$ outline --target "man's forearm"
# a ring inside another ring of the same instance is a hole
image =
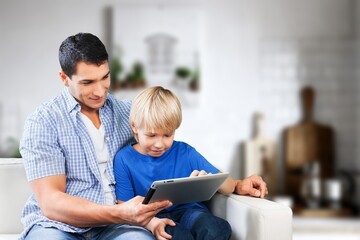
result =
[[[125,214],[118,213],[122,209],[115,205],[111,206],[107,206],[95,203],[83,198],[73,196],[65,192],[66,190],[66,179],[65,175],[54,175],[32,180],[30,183],[32,189],[35,195],[42,213],[48,218],[54,220],[68,224],[72,226],[81,227],[97,226],[106,224],[117,223],[122,223],[123,219],[120,218]]]
[[[156,202],[146,205],[142,204],[143,197],[138,196],[133,198],[128,201],[121,204],[111,205],[105,205],[97,204],[86,199],[70,195],[65,192],[66,186],[65,175],[56,175],[37,179],[30,182],[32,188],[42,212],[47,218],[78,227],[82,227],[97,226],[116,223],[120,224],[123,223],[144,226],[160,211],[171,206],[171,202],[167,201]]]
[[[75,197],[65,193],[57,192],[48,197],[42,204],[41,208],[44,214],[47,218],[68,224],[72,226],[81,227],[85,227],[96,226],[115,223],[122,223],[122,221],[118,207],[118,206],[103,205],[97,204],[83,198]]]

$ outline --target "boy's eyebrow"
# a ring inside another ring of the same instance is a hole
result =
[[[145,131],[145,134],[155,134],[155,132],[151,131]]]
[[[145,131],[145,134],[158,134],[154,131]],[[164,132],[164,134],[174,134],[175,132],[175,130],[171,130],[171,131]]]

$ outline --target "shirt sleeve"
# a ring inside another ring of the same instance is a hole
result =
[[[126,201],[134,197],[135,197],[135,193],[133,185],[131,179],[131,175],[129,170],[124,160],[126,159],[126,148],[125,148],[121,150],[115,155],[114,162],[114,173],[116,184],[115,192],[117,200]]]
[[[48,176],[61,174],[65,174],[65,158],[57,140],[57,132],[54,126],[55,123],[51,121],[49,116],[45,119],[44,112],[38,112],[30,116],[26,121],[23,136],[20,142],[20,152],[24,160],[24,164],[28,180],[29,181]]]

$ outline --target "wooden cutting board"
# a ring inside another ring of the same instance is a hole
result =
[[[247,177],[253,174],[261,175],[267,184],[269,196],[273,196],[277,194],[278,189],[277,178],[277,158],[276,143],[265,136],[264,123],[264,118],[262,114],[256,113],[254,116],[254,136],[249,140],[242,142],[242,150],[243,158],[242,162],[241,171],[243,177]]]
[[[334,176],[334,132],[331,127],[318,123],[313,120],[313,110],[315,95],[315,90],[310,87],[306,87],[301,90],[301,96],[303,111],[303,115],[302,120],[299,124],[286,128],[284,132],[284,143],[285,179],[285,190],[287,194],[291,195],[295,198],[295,202],[301,202],[301,195],[300,190],[302,181],[306,177],[303,172],[304,165],[312,161],[318,161],[320,164],[320,175],[322,179],[328,178]]]

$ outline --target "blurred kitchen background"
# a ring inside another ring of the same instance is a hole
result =
[[[178,94],[183,104],[183,122],[176,134],[176,139],[186,141],[192,145],[221,170],[230,172],[234,178],[243,177],[255,171],[268,180],[271,198],[293,207],[295,215],[294,222],[294,239],[360,239],[360,222],[358,218],[360,206],[360,72],[360,2],[356,0],[207,0],[131,0],[126,1],[102,0],[67,0],[57,1],[35,0],[0,0],[0,66],[1,70],[0,105],[0,157],[19,157],[18,144],[26,117],[35,110],[36,106],[58,94],[63,87],[59,78],[58,47],[66,37],[81,32],[90,32],[98,36],[105,44],[111,55],[112,91],[118,98],[133,98],[143,87],[162,84]]]

